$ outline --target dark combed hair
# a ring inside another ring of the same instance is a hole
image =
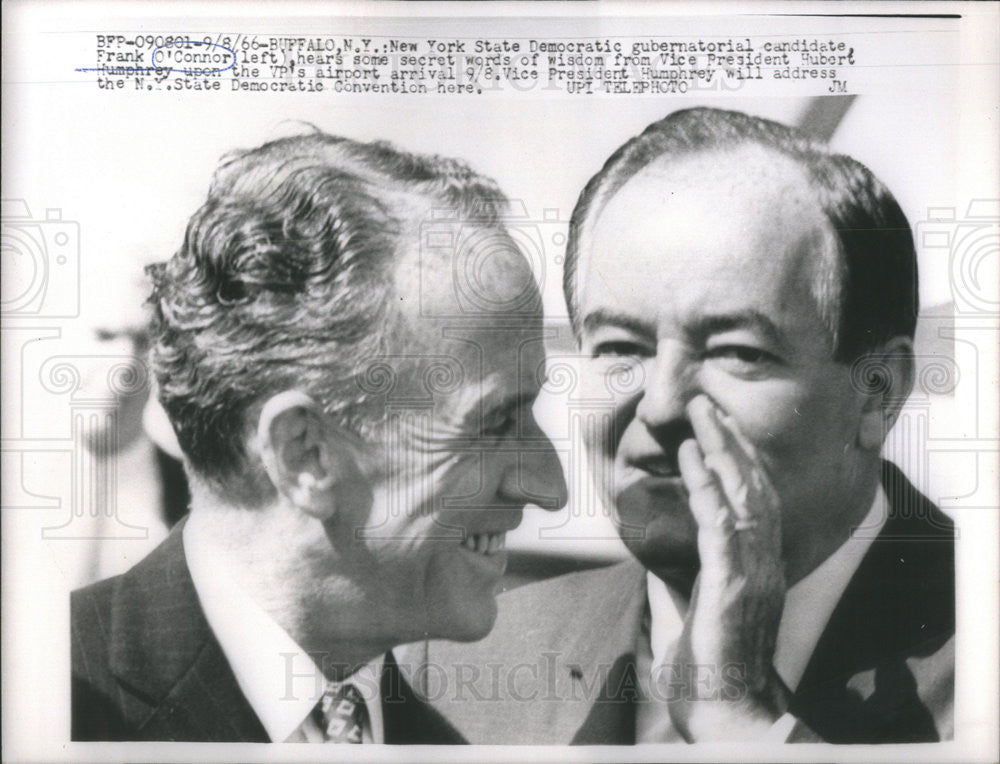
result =
[[[567,245],[563,287],[574,331],[580,335],[576,282],[581,238],[612,196],[633,177],[654,161],[680,159],[695,154],[731,150],[754,144],[794,160],[801,169],[837,237],[837,257],[821,264],[814,290],[822,318],[830,331],[837,361],[849,362],[895,336],[913,337],[918,309],[916,254],[910,225],[890,191],[863,165],[850,157],[831,152],[826,145],[802,132],[778,123],[739,112],[707,108],[695,108],[673,112],[621,146],[584,188],[572,214]]]
[[[417,243],[421,202],[469,213],[482,225],[497,224],[506,204],[497,185],[454,159],[405,153],[384,142],[362,143],[318,132],[277,140],[254,149],[227,155],[215,175],[206,202],[190,219],[183,244],[170,260],[150,267],[154,313],[151,361],[160,396],[190,467],[210,485],[244,504],[256,505],[273,496],[273,488],[249,462],[246,446],[265,398],[289,388],[311,394],[339,424],[365,438],[378,429],[383,413],[369,401],[357,380],[367,363],[391,351],[390,342],[403,343],[404,325],[393,305],[393,265]]]

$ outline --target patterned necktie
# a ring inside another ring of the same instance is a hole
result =
[[[325,742],[358,744],[362,743],[362,730],[367,718],[366,706],[360,692],[353,684],[342,684],[330,683],[322,698],[314,710],[318,726],[324,732]]]

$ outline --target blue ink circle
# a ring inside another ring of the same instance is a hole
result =
[[[213,74],[225,71],[234,67],[236,62],[236,52],[222,44],[201,41],[189,40],[174,40],[156,47],[151,52],[150,61],[154,69],[168,69],[173,72],[178,72],[188,74]],[[232,61],[225,67],[213,69],[181,69],[169,66],[159,66],[155,64],[155,58],[157,51],[163,48],[180,44],[187,45],[201,45],[221,48],[230,54]]]

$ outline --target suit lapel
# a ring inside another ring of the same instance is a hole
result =
[[[634,741],[635,651],[645,599],[645,571],[637,562],[631,561],[610,567],[566,576],[511,591],[498,599],[499,613],[495,628],[486,639],[468,645],[444,641],[407,646],[398,655],[417,695],[430,704],[472,744],[510,744],[629,743]]]
[[[110,670],[124,689],[146,702],[146,709],[135,722],[139,735],[145,739],[217,741],[267,741],[266,733],[242,694],[228,663],[203,616],[184,556],[181,521],[160,547],[120,579],[112,598],[110,638]]]
[[[819,641],[793,700],[792,712],[828,741],[937,740],[934,719],[918,698],[917,682],[906,663],[907,658],[931,656],[954,637],[954,525],[889,462],[882,462],[882,484],[888,498],[889,518],[852,578]],[[592,604],[576,610],[562,633],[570,638],[567,665],[612,666],[603,689],[587,711],[584,704],[564,704],[561,716],[555,723],[560,740],[591,744],[634,743],[635,653],[645,591],[645,576],[630,576],[629,564],[608,570],[611,574]],[[866,682],[872,686],[865,693],[858,691]],[[607,633],[606,643],[597,636]]]
[[[884,461],[882,481],[889,501],[889,517],[846,589],[818,643],[793,700],[792,711],[827,741],[880,742],[884,739],[936,740],[934,720],[918,698],[916,681],[907,664],[907,659],[931,655],[953,638],[955,625],[954,592],[954,528],[952,522],[919,493],[893,465]]]
[[[418,697],[404,677],[391,651],[386,655],[380,686],[383,712],[384,740],[386,744],[461,744],[469,742],[442,715]]]
[[[557,685],[561,680],[570,697],[578,696],[587,700],[567,707],[557,726],[560,736],[575,744],[631,744],[635,742],[635,704],[638,699],[636,669],[636,648],[646,600],[645,569],[631,562],[608,569],[607,579],[598,586],[598,599],[586,608],[574,607],[573,614],[577,621],[568,632],[573,637],[568,645],[566,661],[557,674]],[[591,689],[599,685],[596,693]]]
[[[638,564],[631,561],[611,567],[554,580],[549,587],[538,587],[530,601],[520,603],[517,590],[505,604],[503,614],[513,616],[514,626],[507,625],[491,643],[510,672],[501,687],[501,693],[518,694],[503,705],[503,713],[514,718],[504,720],[506,742],[517,738],[519,730],[527,732],[522,741],[552,744],[628,744],[633,743],[636,693],[635,652],[645,601],[645,570]],[[512,673],[523,664],[538,668],[538,679],[533,683],[512,684]],[[545,623],[548,633],[537,634],[538,613],[550,611]],[[511,634],[526,633],[532,645],[507,640]],[[496,709],[491,711],[487,702],[485,724],[496,726]],[[486,661],[497,661],[496,654],[483,656]]]
[[[144,735],[159,740],[193,740],[239,742],[269,742],[268,736],[240,690],[221,650],[217,645],[206,643],[191,666],[182,676],[168,695],[156,708],[143,729]]]

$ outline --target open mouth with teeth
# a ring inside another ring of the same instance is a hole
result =
[[[487,556],[495,554],[501,551],[505,548],[505,533],[501,532],[491,533],[487,532],[477,533],[467,532],[465,538],[460,545],[471,551]]]

